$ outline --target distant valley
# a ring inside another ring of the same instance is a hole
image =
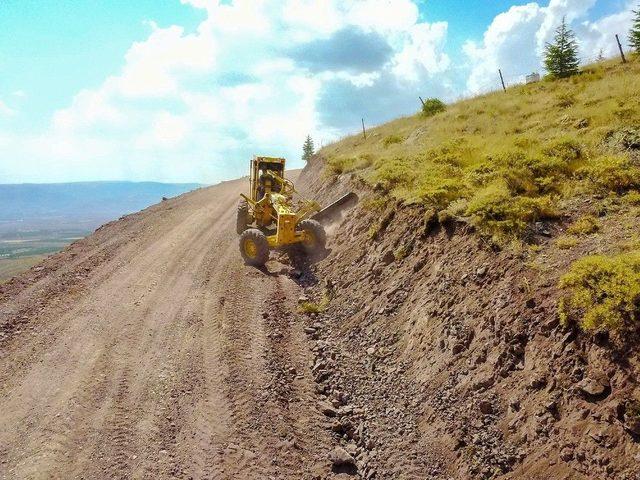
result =
[[[171,184],[151,182],[81,182],[77,183],[43,184],[0,184],[0,282],[28,268],[49,254],[60,250],[73,241],[90,233],[102,224],[145,208],[160,201],[165,197],[169,198],[199,188],[201,184]]]

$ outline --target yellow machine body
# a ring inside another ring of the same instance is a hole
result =
[[[294,205],[293,196],[298,193],[291,182],[284,177],[285,159],[270,157],[253,157],[250,166],[250,195],[241,194],[248,204],[248,220],[250,224],[254,223],[263,230],[275,224],[275,233],[267,236],[270,248],[276,248],[297,243],[303,243],[309,240],[305,232],[296,230],[297,224],[312,214],[320,211],[320,206],[315,202],[301,199]]]
[[[348,204],[357,200],[357,195],[349,193],[321,210],[319,203],[301,198],[291,181],[285,179],[285,159],[273,157],[254,157],[250,162],[249,195],[241,194],[243,199],[238,206],[236,230],[240,238],[240,248],[241,254],[247,263],[254,266],[264,266],[269,257],[269,250],[290,245],[301,244],[306,252],[312,255],[323,250],[326,242],[326,233],[320,222],[329,218]]]

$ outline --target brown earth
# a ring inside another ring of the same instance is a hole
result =
[[[181,196],[102,227],[94,235],[76,243],[25,274],[0,287],[0,406],[0,477],[10,479],[43,478],[307,478],[330,471],[327,455],[332,441],[317,404],[309,363],[311,356],[301,322],[293,315],[299,288],[289,274],[291,269],[274,260],[262,271],[244,266],[239,255],[235,230],[235,207],[246,180],[226,183]]]
[[[374,439],[393,438],[383,429],[393,425],[395,436],[408,438],[401,455],[426,461],[424,468],[406,478],[640,479],[640,423],[629,408],[640,399],[640,337],[636,331],[622,336],[584,333],[574,326],[561,327],[557,316],[558,278],[576,258],[589,253],[608,253],[638,234],[638,218],[625,209],[604,217],[601,232],[583,239],[570,251],[559,249],[554,241],[567,225],[584,213],[595,213],[602,200],[589,198],[567,208],[571,213],[559,222],[535,225],[531,234],[536,250],[509,248],[500,251],[485,243],[469,224],[452,221],[440,226],[427,210],[390,201],[385,206],[368,208],[375,194],[363,186],[355,175],[345,174],[336,178],[322,177],[323,159],[317,158],[302,172],[300,184],[323,201],[355,188],[361,195],[360,205],[332,227],[330,254],[313,268],[327,286],[310,289],[308,296],[331,295],[330,307],[315,319],[325,324],[323,338],[340,345],[340,351],[351,359],[341,378],[326,381],[326,390],[345,389],[354,396],[353,405],[369,409],[364,417]],[[403,478],[391,462],[374,465],[391,478]]]
[[[517,252],[492,250],[465,224],[433,225],[419,208],[391,204],[379,211],[365,208],[369,193],[347,174],[327,183],[322,174],[322,160],[316,157],[300,175],[299,187],[324,203],[351,189],[359,190],[363,203],[327,228],[330,234],[327,252],[311,262],[296,252],[274,254],[263,271],[244,266],[236,247],[235,208],[244,180],[195,191],[112,223],[0,287],[0,478],[116,478],[325,479],[338,478],[433,479],[509,478],[546,479],[640,479],[640,447],[625,408],[639,393],[637,339],[596,338],[557,324],[555,280],[577,254],[605,250],[615,236],[627,236],[613,219],[605,237],[595,237],[571,253],[553,248],[553,237],[563,225],[537,225],[542,252],[534,261]],[[299,301],[317,302],[317,313],[303,313]],[[382,219],[383,227],[372,237],[369,227]]]

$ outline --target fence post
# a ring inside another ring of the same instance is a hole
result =
[[[620,53],[622,60],[623,63],[627,63],[626,57],[625,57],[622,45],[619,39],[619,37],[617,33],[615,36]]]
[[[504,91],[506,92],[506,88],[502,72],[501,73],[501,69],[499,69],[499,74],[502,86]]]
[[[366,132],[365,127],[364,120],[362,117],[362,125],[363,137],[366,141]]]
[[[420,96],[418,97],[421,103],[423,108],[424,108],[425,104],[424,100],[420,97],[422,96]]]

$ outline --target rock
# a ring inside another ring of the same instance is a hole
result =
[[[547,384],[547,380],[545,376],[543,375],[538,375],[534,376],[529,383],[529,386],[531,389],[538,390],[542,388]]]
[[[345,448],[345,451],[350,455],[355,458],[357,455],[357,446],[355,443],[351,442],[349,442]]]
[[[381,260],[384,265],[389,265],[395,261],[395,257],[394,253],[390,250],[388,250],[383,256]]]
[[[481,400],[478,405],[480,410],[484,415],[488,415],[493,413],[493,407],[490,401],[486,400]]]
[[[479,277],[482,277],[486,275],[487,271],[487,267],[485,266],[481,266],[483,267],[479,267],[476,271],[476,275]]]
[[[355,460],[346,450],[341,447],[335,447],[329,454],[329,459],[332,463],[334,467],[355,466]]]
[[[322,401],[318,403],[318,408],[320,412],[329,417],[334,417],[337,415],[337,411],[333,406],[332,404],[326,401]]]
[[[566,462],[571,461],[574,457],[574,452],[572,448],[570,447],[566,447],[561,450],[560,454],[560,458],[564,461]]]
[[[590,396],[597,397],[602,395],[606,392],[610,385],[607,379],[603,378],[599,378],[588,376],[578,383],[577,386],[582,392]]]
[[[551,399],[544,403],[544,407],[547,411],[552,412],[556,412],[558,408],[558,405],[556,401],[557,400]]]
[[[367,354],[371,356],[374,355],[376,350],[375,347],[369,347],[366,351]]]
[[[452,348],[452,352],[455,356],[456,355],[462,352],[466,349],[466,346],[462,343],[456,343]]]
[[[493,385],[495,381],[493,376],[489,374],[489,376],[482,378],[481,378],[475,382],[472,386],[472,390],[476,391],[481,390],[487,389]]]
[[[636,435],[640,435],[640,418],[636,417],[632,417],[628,415],[625,415],[625,419],[624,428],[628,431]]]

